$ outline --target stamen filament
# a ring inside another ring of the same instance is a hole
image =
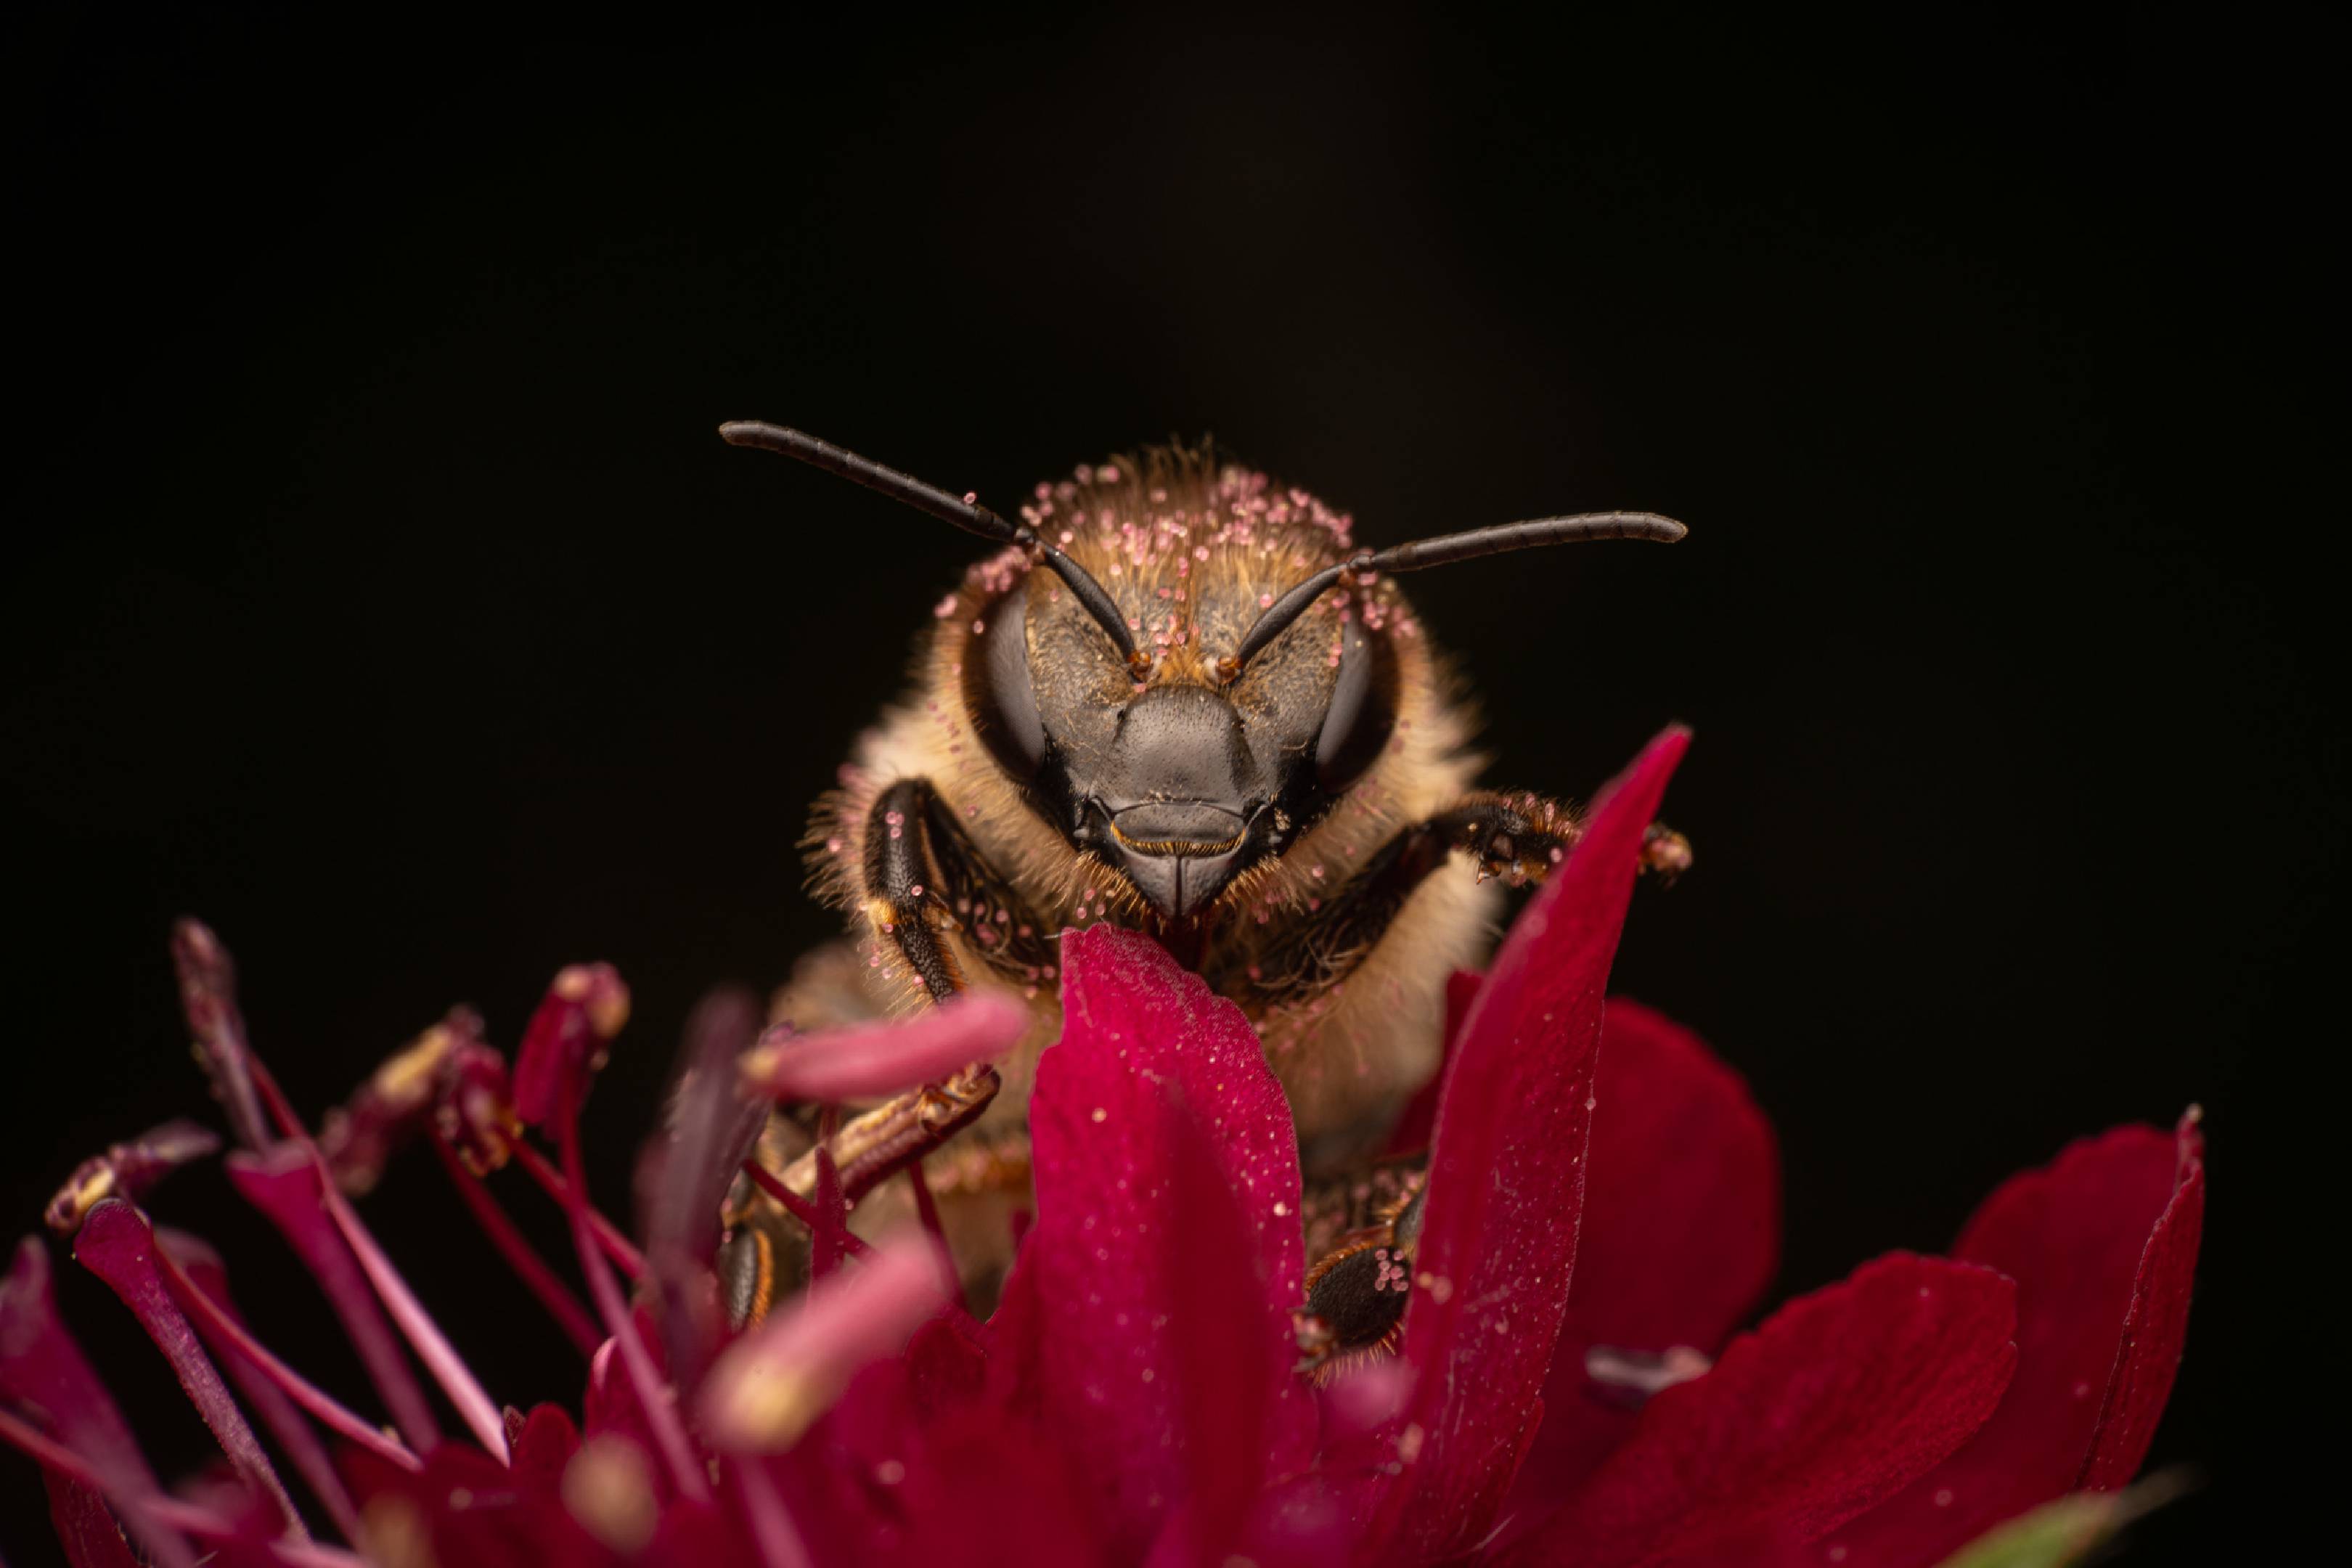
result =
[[[646,1265],[641,1252],[614,1224],[591,1205],[587,1212],[595,1240],[606,1257],[634,1283],[645,1277]],[[570,1213],[566,1176],[548,1162],[543,1152],[519,1138],[510,1145],[515,1159],[534,1180]]]
[[[298,1405],[268,1373],[239,1354],[223,1355],[222,1347],[208,1330],[205,1314],[195,1311],[196,1327],[216,1356],[226,1362],[226,1373],[245,1403],[272,1436],[346,1541],[359,1540],[358,1510],[327,1448]],[[187,1307],[189,1299],[180,1294],[183,1280],[202,1296],[205,1303],[251,1338],[229,1292],[226,1271],[215,1254],[191,1236],[158,1228],[156,1235],[166,1266],[166,1282]]]
[[[656,1371],[620,1290],[608,1270],[594,1232],[579,1138],[577,1083],[565,1082],[555,1118],[565,1179],[563,1195],[582,1267],[595,1305],[615,1343],[666,1464],[679,1492],[695,1502],[708,1502],[709,1495],[704,1471],[688,1440],[664,1380]]]
[[[757,1458],[744,1457],[730,1461],[763,1568],[811,1568],[812,1560],[772,1480]]]
[[[846,1250],[846,1212],[838,1169],[831,1153],[828,1128],[826,1136],[814,1149],[816,1174],[814,1210],[821,1219],[814,1231],[811,1262],[812,1279],[821,1279],[838,1270]]]
[[[299,1375],[267,1348],[207,1294],[165,1249],[157,1249],[158,1270],[173,1298],[194,1317],[198,1331],[216,1347],[223,1345],[261,1373],[307,1412],[332,1430],[391,1463],[412,1471],[422,1470],[422,1461],[404,1446],[382,1432]]]
[[[278,1144],[263,1155],[232,1154],[224,1164],[233,1185],[274,1225],[326,1297],[383,1405],[412,1450],[428,1451],[441,1441],[439,1424],[408,1363],[398,1338],[352,1250],[317,1198],[318,1174],[290,1145]]]
[[[818,1212],[808,1199],[801,1197],[780,1177],[754,1159],[746,1159],[741,1167],[758,1186],[814,1234],[821,1226]],[[872,1255],[872,1246],[855,1235],[845,1230],[843,1245],[850,1255],[863,1258]]]
[[[934,1196],[929,1188],[923,1164],[919,1158],[908,1164],[907,1173],[920,1223],[929,1237],[938,1258],[943,1282],[950,1301],[968,1314],[969,1307],[962,1284]]]
[[[820,1221],[809,1200],[799,1196],[782,1179],[752,1158],[742,1162],[742,1169],[764,1193],[772,1198],[794,1218],[814,1233]],[[969,1344],[985,1352],[992,1343],[987,1325],[975,1317],[961,1296],[961,1285],[950,1258],[942,1259],[944,1280],[954,1281],[954,1289],[948,1293],[949,1310],[941,1318]],[[865,1260],[874,1257],[875,1247],[845,1227],[841,1231],[842,1245],[847,1256]]]
[[[388,1312],[483,1447],[502,1464],[509,1462],[501,1409],[489,1399],[337,1186],[327,1161],[257,1056],[247,1055],[252,1079],[275,1121],[309,1158],[316,1173],[322,1205],[343,1237]]]
[[[210,1510],[161,1493],[128,1487],[107,1478],[82,1456],[0,1407],[0,1439],[45,1468],[97,1490],[131,1522],[142,1541],[160,1537],[183,1552],[186,1550],[180,1534],[226,1543],[256,1545],[243,1528]],[[313,1542],[278,1540],[257,1544],[289,1568],[368,1568],[362,1558],[353,1552]]]
[[[602,1339],[589,1312],[519,1231],[485,1184],[467,1168],[447,1140],[436,1132],[430,1141],[448,1177],[486,1235],[584,1356],[593,1357]]]
[[[115,1292],[161,1352],[239,1477],[276,1505],[289,1538],[308,1542],[308,1531],[279,1478],[191,1326],[163,1283],[159,1247],[144,1214],[121,1200],[107,1200],[92,1209],[75,1242],[75,1257]]]

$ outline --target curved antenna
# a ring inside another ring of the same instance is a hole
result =
[[[1043,541],[1025,524],[1013,523],[970,498],[961,498],[800,431],[760,421],[730,421],[719,426],[719,434],[731,445],[777,452],[870,489],[992,542],[1035,550],[1069,588],[1081,605],[1109,635],[1122,658],[1133,671],[1149,668],[1150,657],[1139,652],[1116,603],[1094,577],[1055,546]]]
[[[1218,661],[1221,679],[1231,682],[1255,654],[1273,641],[1346,574],[1365,572],[1400,574],[1482,556],[1548,545],[1599,540],[1627,539],[1665,542],[1678,542],[1688,531],[1682,523],[1659,514],[1633,511],[1612,511],[1517,521],[1402,543],[1380,551],[1362,551],[1301,581],[1271,604],[1250,627],[1234,657]]]

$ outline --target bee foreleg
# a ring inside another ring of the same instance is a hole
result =
[[[861,861],[861,907],[877,936],[891,942],[932,999],[940,1000],[969,984],[942,936],[951,931],[961,939],[967,955],[976,955],[1008,980],[1035,984],[1055,962],[1050,931],[1001,873],[992,867],[932,786],[923,779],[902,779],[887,787],[868,809]]]
[[[934,1002],[963,990],[965,984],[932,926],[933,910],[946,909],[926,850],[934,792],[927,780],[904,778],[887,787],[869,808],[864,847],[865,912],[880,937],[891,942]]]

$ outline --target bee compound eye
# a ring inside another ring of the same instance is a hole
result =
[[[1347,787],[1368,768],[1388,737],[1393,719],[1387,692],[1382,689],[1380,650],[1352,617],[1344,624],[1339,666],[1316,744],[1317,774],[1323,789],[1335,793]]]
[[[967,661],[966,696],[978,730],[1001,764],[1023,779],[1033,778],[1042,766],[1047,742],[1030,667],[1026,623],[1026,583],[1016,583],[985,613],[978,658]]]

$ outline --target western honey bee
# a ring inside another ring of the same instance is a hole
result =
[[[781,453],[887,494],[1001,546],[940,601],[919,645],[912,693],[860,739],[835,790],[817,804],[807,842],[814,886],[849,916],[851,939],[805,959],[777,1004],[779,1019],[798,1029],[856,1023],[989,985],[1024,996],[1035,1025],[1000,1072],[984,1067],[851,1120],[828,1144],[852,1201],[919,1158],[970,1286],[987,1295],[1010,1256],[1012,1211],[1028,1199],[1025,1108],[1037,1054],[1060,1030],[1055,942],[1062,930],[1106,921],[1145,930],[1248,1015],[1294,1107],[1308,1184],[1360,1167],[1440,1058],[1446,975],[1477,962],[1493,936],[1503,887],[1540,879],[1577,837],[1574,814],[1550,798],[1477,790],[1469,718],[1447,668],[1393,580],[1398,574],[1532,546],[1604,539],[1680,540],[1683,525],[1651,512],[1616,511],[1514,522],[1372,550],[1356,544],[1349,515],[1203,450],[1154,447],[1037,486],[1014,520],[792,429],[746,421],[719,427],[728,442]],[[746,1187],[736,1207],[729,1271],[738,1315],[756,1315],[793,1270],[790,1226]],[[1314,1276],[1339,1349],[1378,1341],[1389,1322],[1349,1321],[1343,1248]],[[815,1185],[809,1125],[778,1117],[760,1156],[804,1195]],[[1408,1243],[1416,1210],[1407,1183],[1378,1214],[1361,1214],[1349,1247],[1376,1232]],[[1669,876],[1688,861],[1687,845],[1658,826],[1647,858]]]

